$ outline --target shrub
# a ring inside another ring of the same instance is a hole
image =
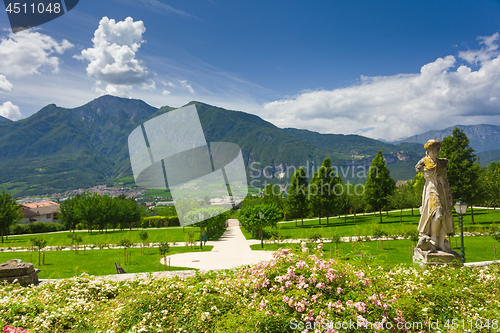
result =
[[[25,234],[42,233],[62,231],[68,230],[64,225],[57,223],[34,222],[36,223],[21,224],[17,224],[11,227],[10,234],[14,235]]]
[[[280,234],[277,230],[273,229],[272,230],[266,231],[264,233],[264,238],[269,238],[276,239],[280,238]]]
[[[414,242],[414,243],[418,242],[419,238],[419,234],[418,230],[414,230],[409,232],[408,233],[407,231],[406,236],[409,237],[410,241]]]
[[[109,247],[109,244],[105,243],[107,242],[101,241],[97,241],[95,245],[100,249],[102,249],[106,247],[110,248]]]
[[[309,240],[313,242],[317,242],[319,240],[323,238],[322,234],[318,232],[314,232],[313,230],[313,232],[309,234]]]
[[[335,234],[330,238],[332,242],[332,243],[337,244],[339,244],[341,241],[341,236],[337,234]]]
[[[159,254],[163,256],[167,254],[169,252],[170,248],[168,242],[160,242],[159,247]]]
[[[130,239],[124,238],[122,239],[121,239],[117,245],[117,246],[122,247],[124,247],[126,249],[131,247],[135,244],[129,240]]]
[[[17,328],[9,325],[5,325],[3,329],[3,333],[27,333],[28,331],[28,330],[21,328],[23,327],[19,327]]]
[[[491,234],[491,237],[495,240],[499,242],[500,242],[500,233],[493,233],[495,234]]]
[[[185,239],[185,243],[186,247],[191,246],[192,249],[196,241],[195,240],[194,236],[195,232],[194,231],[190,231],[186,234]]]
[[[388,235],[387,232],[378,228],[376,228],[373,232],[373,237],[376,238],[380,238]]]
[[[74,278],[49,281],[35,288],[4,284],[0,289],[1,311],[0,325],[17,325],[22,317],[22,326],[37,332],[166,332],[181,331],[206,333],[217,332],[315,332],[314,323],[355,323],[354,329],[320,329],[325,332],[403,332],[404,324],[425,323],[422,330],[405,330],[405,332],[427,332],[428,324],[439,322],[440,327],[452,325],[451,320],[473,326],[472,330],[441,330],[457,332],[492,332],[498,330],[498,291],[500,287],[500,267],[495,265],[480,268],[439,266],[422,269],[409,265],[382,267],[358,261],[349,264],[343,261],[326,260],[316,255],[298,253],[292,254],[287,248],[276,252],[273,259],[247,268],[197,273],[196,277],[183,279],[137,279],[123,283],[83,274]],[[368,323],[384,323],[384,329],[360,327]]]

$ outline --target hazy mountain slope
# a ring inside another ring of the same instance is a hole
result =
[[[13,121],[9,119],[4,117],[0,116],[0,122],[10,122]]]
[[[302,129],[286,128],[284,130],[302,140],[310,143],[317,147],[326,151],[330,154],[336,154],[344,159],[358,158],[355,156],[365,156],[374,155],[378,150],[382,150],[385,153],[395,152],[398,148],[392,144],[386,143],[380,141],[357,135],[329,134],[321,134],[317,132]]]
[[[498,162],[500,159],[500,150],[491,150],[489,151],[481,152],[476,154],[477,157],[482,165],[485,166],[489,165],[492,162]]]
[[[430,139],[442,140],[446,136],[451,136],[454,128],[457,127],[461,128],[470,140],[470,145],[478,152],[500,149],[500,126],[482,124],[480,125],[460,125],[449,127],[443,130],[432,130],[424,133],[399,140],[396,142],[407,142],[424,144]]]

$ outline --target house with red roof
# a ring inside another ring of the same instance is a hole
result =
[[[58,203],[51,201],[46,201],[44,202],[27,203],[21,205],[24,216],[23,221],[26,225],[28,223],[39,222],[58,222],[57,214],[61,211]]]

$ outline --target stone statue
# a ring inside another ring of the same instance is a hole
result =
[[[414,261],[437,264],[443,262],[449,262],[457,260],[461,263],[461,258],[459,254],[452,250],[449,242],[446,238],[447,233],[451,233],[455,231],[452,211],[453,207],[453,200],[450,187],[446,177],[448,160],[444,158],[438,158],[438,154],[441,147],[441,142],[437,140],[429,140],[424,146],[427,152],[425,156],[416,164],[416,171],[424,174],[425,183],[422,198],[422,205],[420,209],[421,216],[418,228],[420,235],[419,240],[414,252]]]

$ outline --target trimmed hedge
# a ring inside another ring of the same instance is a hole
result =
[[[155,227],[157,228],[171,226],[180,226],[180,224],[178,216],[151,216],[143,218],[141,226],[143,228],[151,228]]]
[[[13,235],[25,234],[40,233],[62,231],[69,230],[62,224],[56,223],[38,222],[33,223],[24,224],[18,224],[13,226],[10,230],[10,234]]]

